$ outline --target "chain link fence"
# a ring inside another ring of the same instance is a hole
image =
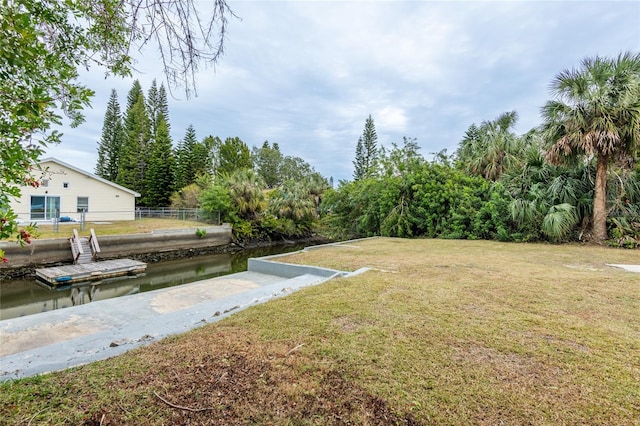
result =
[[[201,209],[197,208],[190,208],[176,209],[167,207],[155,208],[146,208],[140,207],[136,209],[136,219],[149,218],[165,218],[179,220],[185,220],[207,222],[212,224],[219,225],[221,220],[220,212],[206,213]]]
[[[214,225],[221,225],[221,217],[220,212],[205,212],[201,209],[193,208],[176,209],[167,207],[162,208],[152,208],[138,207],[132,212],[131,210],[121,211],[94,211],[68,212],[56,210],[47,212],[46,214],[41,212],[35,216],[30,212],[16,212],[19,219],[19,223],[24,224],[32,223],[53,224],[53,232],[58,232],[60,224],[71,223],[80,224],[80,229],[85,230],[86,222],[93,222],[93,223],[130,220],[141,220],[147,218],[156,218],[189,221],[205,222]]]

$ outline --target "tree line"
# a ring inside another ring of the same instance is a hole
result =
[[[614,58],[586,58],[579,68],[562,71],[551,84],[552,100],[543,106],[543,124],[521,136],[512,131],[518,114],[509,112],[493,120],[470,126],[454,154],[437,153],[431,161],[421,157],[416,140],[408,138],[388,148],[378,145],[372,116],[367,117],[363,134],[356,145],[353,181],[342,182],[335,190],[301,158],[283,156],[276,144],[265,143],[250,150],[240,139],[208,136],[199,142],[192,126],[174,148],[171,138],[165,88],[154,83],[145,97],[139,84],[130,90],[125,111],[121,112],[113,92],[103,128],[96,173],[140,192],[142,205],[186,204],[221,212],[239,234],[249,237],[299,235],[318,231],[341,237],[372,235],[427,236],[450,238],[493,238],[510,241],[610,239],[623,246],[637,247],[640,233],[638,166],[640,131],[640,54],[626,53]],[[136,18],[150,10],[175,11],[187,17],[194,13],[193,1],[161,3],[145,0],[134,5],[112,0],[90,8],[74,2],[27,2],[21,0],[0,5],[3,22],[0,32],[6,42],[0,48],[0,65],[8,72],[0,74],[1,137],[4,149],[0,151],[0,237],[29,242],[19,231],[8,200],[19,195],[21,185],[38,185],[34,165],[45,147],[61,139],[51,125],[61,123],[63,113],[76,125],[83,121],[82,112],[93,92],[78,82],[78,66],[103,65],[106,72],[127,77],[131,72],[129,50],[137,39],[143,44],[154,39],[165,52],[184,53],[164,57],[182,59],[184,64],[164,63],[168,82],[184,86],[188,95],[193,87],[191,70],[202,60],[215,62],[222,51],[227,17],[234,16],[223,0],[213,1],[214,13],[208,27],[190,27],[197,20],[163,21],[170,13],[151,13],[154,23],[147,27]],[[200,45],[181,45],[200,40]]]
[[[180,203],[178,194],[189,186],[227,177],[238,170],[254,169],[264,182],[266,188],[273,188],[288,181],[300,181],[308,176],[317,174],[313,168],[301,158],[283,155],[277,143],[264,142],[261,147],[254,147],[250,150],[247,144],[238,137],[228,137],[223,141],[220,137],[209,135],[199,141],[194,127],[189,125],[183,138],[174,145],[170,132],[170,121],[166,90],[163,83],[158,87],[154,79],[146,95],[136,79],[127,95],[126,109],[121,112],[117,92],[113,89],[106,108],[101,138],[98,144],[98,159],[95,169],[96,175],[131,189],[142,194],[137,205],[151,207],[162,207]]]
[[[507,112],[492,120],[470,126],[452,156],[439,152],[431,161],[424,158],[415,139],[405,138],[402,144],[392,144],[391,150],[379,147],[371,115],[365,122],[365,129],[357,144],[353,181],[341,182],[337,189],[328,191],[321,207],[325,229],[340,239],[375,235],[479,239],[495,239],[503,241],[567,241],[590,240],[601,242],[608,239],[614,244],[626,247],[640,247],[640,83],[640,54],[624,53],[615,58],[586,58],[579,69],[567,70],[557,75],[551,86],[552,99],[542,107],[543,124],[519,136],[513,130],[518,118],[516,111]]]
[[[170,121],[166,91],[163,84],[158,87],[154,79],[146,95],[137,79],[128,92],[126,110],[121,112],[117,92],[112,90],[105,114],[101,139],[98,143],[98,159],[95,170],[96,175],[141,193],[136,205],[151,207],[201,208],[206,215],[217,216],[233,225],[235,234],[239,239],[289,237],[309,235],[318,216],[321,193],[331,184],[300,157],[283,155],[278,144],[264,141],[262,145],[251,149],[238,137],[221,138],[210,135],[199,140],[192,124],[187,128],[184,137],[174,146],[170,133]]]

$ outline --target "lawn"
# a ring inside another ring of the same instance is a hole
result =
[[[206,223],[186,220],[169,219],[161,218],[143,218],[129,221],[97,222],[86,222],[84,230],[81,230],[81,224],[74,222],[63,222],[58,224],[58,232],[54,232],[54,228],[52,224],[46,223],[40,223],[37,227],[37,238],[41,239],[48,238],[68,238],[72,235],[73,229],[77,230],[80,236],[89,236],[90,229],[94,229],[97,235],[115,235],[141,233],[148,233],[154,230],[159,229],[188,228],[200,228],[212,225]]]
[[[0,419],[7,424],[376,424],[541,424],[640,425],[640,274],[609,267],[606,263],[640,263],[639,252],[593,246],[516,244],[479,241],[372,239],[295,254],[281,260],[348,270],[370,267],[368,272],[331,281],[237,313],[230,318],[105,361],[57,373],[3,384],[0,390]]]

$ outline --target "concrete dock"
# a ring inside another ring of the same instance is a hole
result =
[[[319,284],[334,277],[348,275],[344,272],[322,268],[273,262],[270,258],[250,259],[248,271],[169,288],[126,296],[28,316],[0,321],[0,382],[68,368],[115,356],[129,350],[218,320],[247,307],[289,294],[296,290],[307,286]]]

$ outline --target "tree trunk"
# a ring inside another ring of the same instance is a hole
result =
[[[607,224],[606,226],[607,216],[606,202],[607,196],[607,176],[608,156],[601,155],[603,156],[598,156],[597,163],[595,185],[593,208],[593,234],[595,241],[602,242],[607,239]]]

